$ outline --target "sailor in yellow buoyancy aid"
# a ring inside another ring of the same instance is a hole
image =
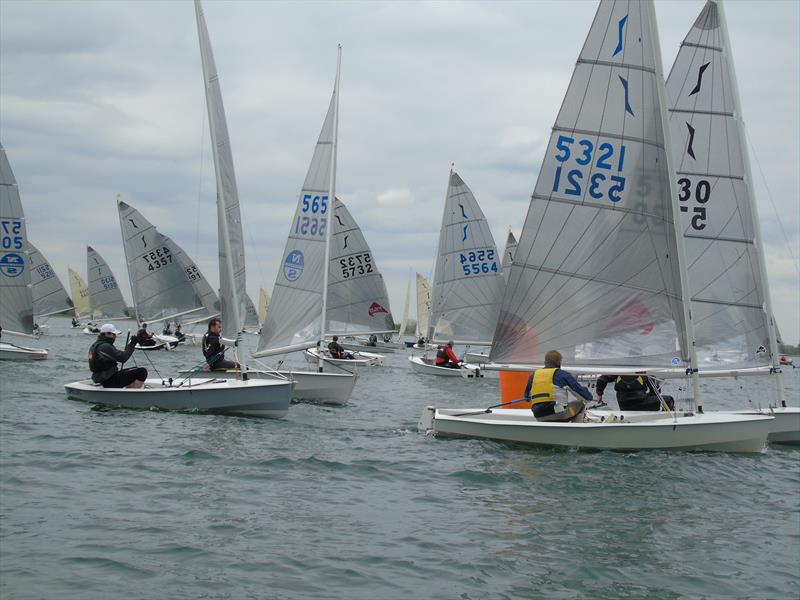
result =
[[[584,400],[589,401],[593,400],[591,393],[588,389],[580,385],[574,377],[569,373],[560,369],[562,357],[558,351],[549,351],[545,356],[545,368],[534,371],[529,378],[525,391],[525,398],[532,400],[532,411],[537,420],[548,421],[582,421],[584,416],[585,404]],[[567,389],[568,387],[579,397],[571,398]]]

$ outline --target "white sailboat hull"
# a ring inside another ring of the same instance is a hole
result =
[[[279,371],[248,370],[248,375],[251,379],[280,380],[280,375],[294,383],[292,395],[293,399],[306,402],[315,402],[336,405],[343,405],[347,403],[351,396],[356,380],[356,376],[348,373],[321,373],[309,371],[277,370]],[[211,378],[237,379],[241,376],[238,370],[211,371],[202,371],[191,375],[194,379]],[[189,373],[180,373],[185,377]]]
[[[395,348],[384,346],[386,345],[379,344],[375,346],[371,346],[367,344],[353,343],[342,342],[342,347],[346,350],[358,352],[374,352],[378,350],[383,353],[395,353]]]
[[[483,377],[478,366],[464,363],[460,369],[436,366],[431,359],[417,356],[409,356],[408,359],[411,364],[412,368],[415,372],[431,375],[447,377],[479,378]]]
[[[419,425],[420,429],[441,437],[473,437],[548,446],[622,450],[639,450],[648,449],[747,452],[761,452],[775,418],[764,415],[711,413],[672,417],[666,413],[643,413],[615,422],[609,422],[609,415],[620,415],[606,411],[590,411],[590,415],[596,418],[595,422],[573,423],[543,422],[536,420],[529,410],[495,409],[488,414],[480,409],[440,409],[429,406],[423,413]],[[605,422],[599,422],[599,416],[605,416]]]
[[[0,342],[0,360],[44,360],[48,358],[48,353],[46,349],[40,349],[18,346],[17,345],[5,342]]]
[[[164,385],[160,379],[148,379],[142,389],[124,388],[120,389],[104,388],[86,380],[64,385],[69,398],[108,406],[137,409],[192,410],[238,414],[275,418],[281,418],[286,415],[292,395],[292,383],[288,381],[253,379],[246,381],[235,379],[214,378],[188,382],[180,387]]]
[[[767,440],[772,443],[800,445],[800,407],[775,407],[763,409],[737,411],[738,414],[748,414],[765,415],[774,417]]]
[[[324,351],[322,359],[327,363],[344,366],[379,366],[383,364],[384,355],[368,352],[353,352],[354,359],[337,359],[331,358],[328,352]],[[319,352],[316,348],[312,348],[305,351],[304,355],[307,361],[312,364],[318,363],[319,359]]]

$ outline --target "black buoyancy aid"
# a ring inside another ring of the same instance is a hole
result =
[[[440,346],[437,348],[436,359],[436,364],[443,364],[448,362],[449,358],[445,346]]]
[[[93,381],[100,382],[104,381],[113,375],[117,372],[117,361],[101,354],[98,350],[103,344],[110,344],[107,339],[97,339],[90,348],[88,354],[89,367],[92,373],[92,377]]]
[[[636,392],[647,391],[647,387],[642,376],[617,376],[615,383],[615,391]]]

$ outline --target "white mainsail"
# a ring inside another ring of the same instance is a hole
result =
[[[666,85],[669,102],[673,162],[675,166],[681,215],[680,226],[686,250],[688,278],[698,357],[701,366],[740,368],[770,365],[777,367],[779,358],[774,340],[769,293],[763,262],[763,255],[747,151],[744,142],[742,114],[723,11],[716,1],[708,1],[682,43]]]
[[[0,325],[5,333],[14,333],[28,335],[33,333],[33,297],[31,287],[31,273],[28,254],[29,250],[25,219],[17,184],[4,148],[0,143]]]
[[[74,305],[55,271],[40,251],[29,241],[28,243],[30,251],[31,283],[33,301],[34,315],[40,318],[62,313],[73,309]]]
[[[326,334],[386,333],[394,331],[394,322],[392,317],[385,283],[361,230],[344,204],[336,197],[330,255]]]
[[[503,253],[502,266],[502,272],[505,283],[507,282],[510,269],[513,262],[513,258],[517,247],[517,240],[512,231],[509,229],[505,248]]]
[[[675,229],[675,204],[669,162],[661,58],[652,2],[608,1],[601,2],[583,47],[551,135],[510,273],[490,357],[496,363],[542,364],[547,350],[560,350],[567,365],[613,365],[694,368],[689,317],[681,266],[682,243]]]
[[[489,345],[495,329],[504,285],[501,263],[488,223],[473,194],[457,173],[451,170],[449,178],[442,223],[439,239],[437,260],[434,275],[431,312],[427,330],[428,341],[453,339],[463,343]]]
[[[204,279],[198,268],[175,242],[161,233],[135,209],[119,199],[118,209],[132,294],[138,321],[170,320],[183,315],[191,315],[192,320],[209,315],[205,302],[211,301],[209,297],[200,293],[195,285]]]
[[[329,106],[297,204],[274,287],[269,311],[260,337],[256,356],[264,356],[312,347],[320,338],[325,280],[327,235],[333,204],[329,199],[329,187],[333,168],[334,126],[338,92],[335,85]]]
[[[89,298],[89,288],[85,282],[75,270],[68,268],[70,291],[73,300],[75,315],[78,318],[90,316],[91,308]]]
[[[91,314],[92,319],[111,318],[127,318],[126,305],[113,272],[99,253],[90,246],[87,246],[87,268]]]
[[[417,321],[415,335],[418,338],[427,334],[431,304],[431,290],[430,285],[425,277],[416,272],[416,279]]]
[[[240,207],[231,148],[218,76],[200,1],[195,0],[195,9],[205,87],[206,103],[208,111],[210,136],[212,145],[217,187],[218,234],[219,242],[220,295],[223,324],[227,332],[242,332],[245,323],[246,307],[246,285],[244,248]]]
[[[269,296],[266,291],[262,288],[260,288],[259,296],[258,315],[258,326],[262,328],[265,322],[267,313],[269,306],[270,300]]]

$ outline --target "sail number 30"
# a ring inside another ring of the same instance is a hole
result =
[[[694,194],[694,199],[700,205],[692,207],[691,227],[695,230],[703,230],[706,226],[707,213],[706,204],[710,200],[711,186],[707,180],[699,180],[695,187],[691,180],[685,177],[678,180],[680,207],[680,212],[689,212],[689,206],[683,203],[689,202]]]
[[[558,166],[555,171],[552,192],[573,196],[583,196],[584,186],[588,186],[585,191],[595,200],[600,200],[606,197],[612,202],[622,201],[622,193],[625,189],[626,177],[619,175],[610,175],[614,170],[618,173],[622,173],[625,159],[625,146],[621,144],[617,147],[608,142],[601,143],[595,151],[594,143],[588,139],[576,140],[572,137],[560,135],[556,143],[558,152],[555,156],[556,162],[567,163],[571,159],[579,166],[562,173],[565,165]],[[586,167],[590,168],[591,176],[586,180],[583,173]],[[591,165],[595,158],[594,169],[592,174]]]

